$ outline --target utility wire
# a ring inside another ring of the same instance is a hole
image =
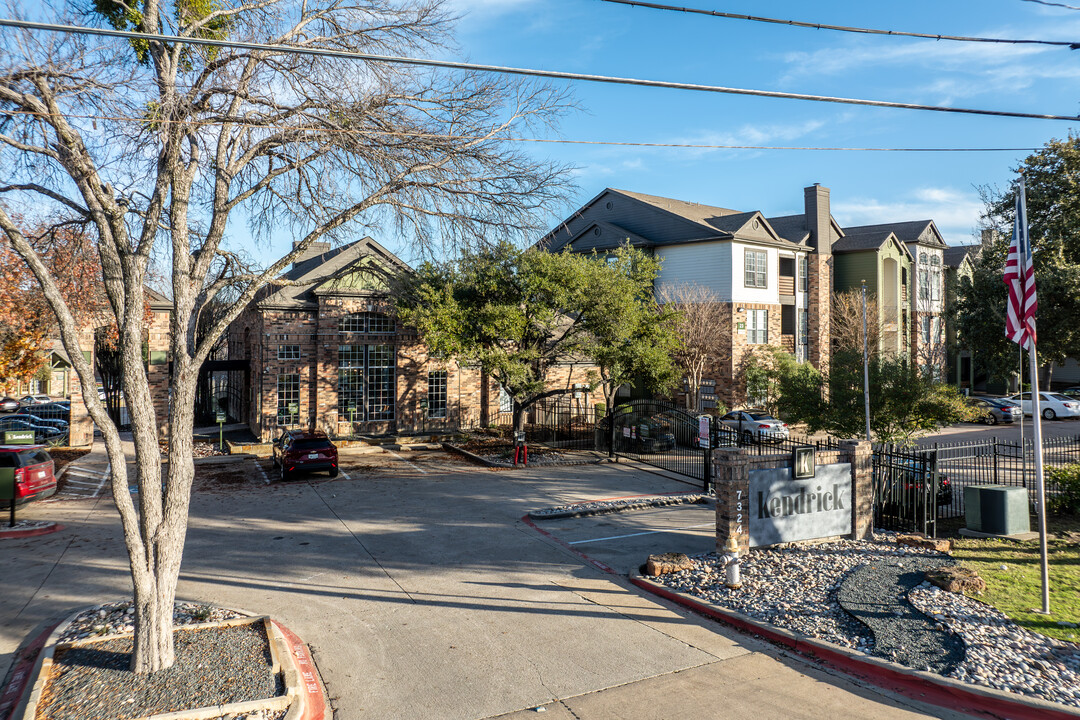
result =
[[[236,48],[264,52],[290,53],[314,56],[391,63],[547,78],[561,80],[590,82],[776,98],[902,109],[987,116],[1070,121],[1080,120],[1080,116],[1030,113],[940,106],[773,91],[576,73],[469,63],[453,61],[381,55],[323,49],[180,36],[34,22],[0,17],[0,26],[55,32],[126,38],[131,39]]]
[[[909,37],[964,42],[1016,44],[1037,44],[1068,47],[1072,49],[1080,49],[1080,42],[1027,39],[1010,39],[962,36],[862,28],[764,17],[684,7],[634,0],[602,0],[600,1],[653,9],[705,15],[715,17],[787,25],[797,27],[855,33]],[[1042,0],[1027,0],[1050,5],[1060,5]]]
[[[1037,152],[1039,147],[880,147],[830,146],[776,146],[733,144],[669,143],[634,141],[612,141],[554,138],[518,137],[509,136],[502,139],[509,142],[661,148],[682,149],[817,151],[906,152],[925,153],[1006,152]],[[161,125],[189,123],[193,125],[228,125],[238,128],[258,129],[275,131],[315,129],[297,125],[266,124],[230,118],[179,120],[163,118],[77,114],[64,114],[63,118],[126,122]],[[359,130],[318,128],[318,133],[357,136],[385,135],[435,140],[467,140],[495,139],[494,134],[488,136],[380,130]],[[18,110],[0,111],[0,115],[14,116],[19,115],[43,118],[58,117],[53,113]]]
[[[1046,0],[1024,0],[1029,2],[1033,2],[1047,6],[1060,7],[1072,10],[1080,10],[1080,7],[1056,2],[1050,2]]]

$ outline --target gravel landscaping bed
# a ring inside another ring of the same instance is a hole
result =
[[[284,693],[282,681],[271,672],[272,662],[264,626],[260,622],[250,625],[181,629],[175,633],[176,661],[172,668],[147,676],[135,676],[129,669],[132,637],[119,637],[87,645],[57,650],[38,716],[44,720],[124,720],[155,714],[270,698]]]
[[[120,634],[133,632],[134,607],[131,601],[119,601],[101,605],[81,613],[74,618],[59,638],[59,642],[71,642],[89,637]],[[181,627],[187,625],[242,618],[246,616],[236,611],[209,605],[183,602],[177,602],[174,606],[174,627]]]
[[[733,591],[724,586],[724,570],[715,553],[694,557],[692,569],[652,578],[667,586],[780,627],[871,654],[877,654],[874,633],[841,607],[839,595],[845,579],[854,571],[877,566],[882,574],[897,576],[904,566],[920,572],[925,566],[950,564],[955,561],[934,551],[897,545],[892,534],[882,533],[867,541],[846,540],[799,547],[753,550],[741,562],[743,588]],[[899,583],[912,605],[926,615],[935,630],[956,636],[964,643],[962,660],[938,664],[948,677],[1080,707],[1080,644],[1052,639],[1023,630],[998,611],[972,598],[947,592],[923,582],[912,588]],[[895,637],[888,638],[888,653],[920,643],[919,639],[902,637],[905,624],[882,603],[880,622],[887,626],[890,615],[897,618]],[[910,661],[925,669],[927,656],[915,653]],[[904,660],[886,653],[887,659]]]
[[[661,507],[680,504],[693,504],[711,502],[714,498],[712,494],[692,493],[672,494],[647,496],[588,502],[542,509],[530,512],[529,516],[535,519],[552,519],[568,517],[579,517],[643,509],[650,507]]]

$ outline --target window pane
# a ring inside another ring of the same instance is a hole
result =
[[[365,319],[364,314],[356,313],[343,316],[339,320],[339,330],[343,332],[363,332],[365,329]]]
[[[364,420],[363,394],[364,384],[363,378],[364,356],[364,345],[343,345],[338,347],[338,410],[339,418],[350,420]]]
[[[745,286],[752,287],[762,288],[766,287],[766,265],[767,263],[765,251],[750,250],[746,250],[744,256],[745,275],[744,282]]]
[[[393,319],[389,316],[377,313],[367,313],[368,333],[391,333],[395,331]]]
[[[278,360],[296,360],[300,359],[300,344],[283,344],[278,346]]]
[[[447,418],[447,374],[445,370],[428,372],[427,404],[427,418]]]
[[[278,376],[277,389],[278,400],[277,405],[277,425],[294,425],[299,424],[300,374],[282,374]]]
[[[394,419],[395,380],[394,375],[394,347],[389,345],[367,345],[368,356],[367,377],[367,402],[368,420],[390,420]]]

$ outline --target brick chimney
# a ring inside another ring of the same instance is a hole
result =
[[[292,268],[307,260],[327,252],[331,250],[331,244],[328,242],[312,242],[303,253],[294,260]],[[300,241],[293,241],[292,245],[294,250],[300,243]]]
[[[804,189],[804,202],[806,227],[810,232],[809,245],[814,248],[818,254],[831,254],[832,231],[830,224],[830,190],[816,183]]]

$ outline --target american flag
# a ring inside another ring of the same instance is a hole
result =
[[[1018,187],[1015,204],[1015,224],[1003,279],[1008,288],[1006,327],[1006,337],[1024,347],[1033,350],[1036,340],[1035,313],[1037,306],[1035,281],[1030,239],[1027,226],[1025,189],[1022,180]]]

